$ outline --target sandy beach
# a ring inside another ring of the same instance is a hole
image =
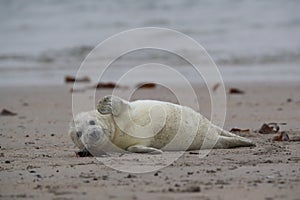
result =
[[[258,84],[227,84],[227,114],[224,128],[229,131],[231,128],[250,129],[250,131],[238,132],[238,134],[251,139],[256,143],[257,147],[213,150],[204,158],[199,158],[198,151],[186,152],[175,162],[159,171],[142,174],[130,174],[111,169],[92,157],[79,158],[75,156],[75,148],[67,133],[69,123],[72,118],[72,97],[70,91],[71,85],[60,86],[20,87],[0,87],[0,108],[15,112],[15,116],[0,116],[1,129],[0,156],[0,199],[136,199],[264,199],[268,200],[279,199],[299,199],[300,175],[300,140],[300,83],[262,83]],[[133,99],[142,99],[149,98],[168,101],[175,101],[171,94],[159,87],[154,89],[141,89],[134,94]],[[280,125],[280,131],[286,131],[291,141],[271,141],[277,134],[261,134],[256,131],[264,124],[269,122],[286,123],[286,125]],[[210,101],[204,86],[197,86],[197,91],[200,101],[200,112],[209,118]],[[142,155],[128,154],[112,160],[116,162],[120,162],[135,158],[135,164],[143,166],[142,159],[151,159],[151,155]],[[245,94],[228,94],[229,87],[239,87]],[[110,88],[97,91],[98,97],[111,93]]]
[[[212,200],[227,199],[300,200],[300,39],[300,1],[289,1],[275,0],[269,1],[237,0],[209,1],[174,0],[142,1],[100,1],[96,0],[82,1],[66,0],[62,1],[8,0],[0,2],[0,191],[0,199],[42,199],[65,200],[88,199],[116,199],[129,200],[160,199],[164,200],[181,199],[195,199]],[[117,84],[125,94],[130,94],[130,88],[146,82],[162,85],[136,90],[130,100],[151,99],[171,102],[191,107],[209,119],[216,119],[215,110],[226,108],[224,129],[252,140],[257,146],[231,149],[217,149],[209,151],[175,152],[165,152],[161,155],[114,153],[107,157],[76,157],[77,150],[68,134],[69,125],[75,113],[93,110],[98,99],[112,93],[111,86]],[[147,169],[150,167],[161,167],[157,170],[145,173],[128,173],[130,169]],[[225,98],[216,95],[221,89],[223,80],[225,84],[227,103],[221,101]],[[179,159],[167,166],[162,155],[172,158],[181,155]],[[212,103],[207,87],[218,97],[217,104]],[[196,95],[192,97],[186,83],[192,84]],[[81,84],[73,88],[71,82],[81,77]],[[128,169],[124,172],[112,168],[107,165]],[[103,86],[95,92],[93,88]],[[265,128],[260,132],[263,123]]]

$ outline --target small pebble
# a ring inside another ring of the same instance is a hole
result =
[[[42,189],[42,185],[40,185],[38,184],[37,186],[32,189]]]
[[[41,175],[37,174],[36,177],[41,178],[42,178]]]
[[[128,174],[127,178],[135,178],[136,176],[129,174]]]
[[[273,161],[271,160],[267,160],[263,163],[273,163]]]
[[[187,192],[201,192],[201,188],[198,186],[192,186],[188,188],[187,187]]]
[[[216,173],[216,171],[214,170],[206,170],[206,173]]]

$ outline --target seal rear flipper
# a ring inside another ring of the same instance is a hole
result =
[[[233,148],[238,147],[247,147],[256,146],[252,141],[246,138],[240,137],[235,137],[219,136],[219,138],[217,142],[214,146],[213,148],[216,149],[218,149]]]
[[[135,153],[144,153],[157,154],[161,154],[162,152],[161,150],[151,147],[149,147],[141,145],[134,145],[129,147],[126,149],[130,152]]]

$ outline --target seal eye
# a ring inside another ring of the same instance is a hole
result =
[[[90,121],[89,122],[90,125],[95,125],[95,121],[92,120]]]
[[[79,139],[82,135],[82,132],[81,131],[77,131],[76,134]]]

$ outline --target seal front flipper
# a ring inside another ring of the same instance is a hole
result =
[[[102,114],[104,115],[108,114],[112,114],[113,116],[117,116],[128,106],[128,102],[118,97],[109,95],[110,96],[106,96],[99,101],[97,105],[97,111]]]
[[[162,152],[161,150],[151,147],[149,147],[141,145],[134,145],[129,147],[126,149],[130,152],[135,153],[144,153],[157,154],[161,154]]]

